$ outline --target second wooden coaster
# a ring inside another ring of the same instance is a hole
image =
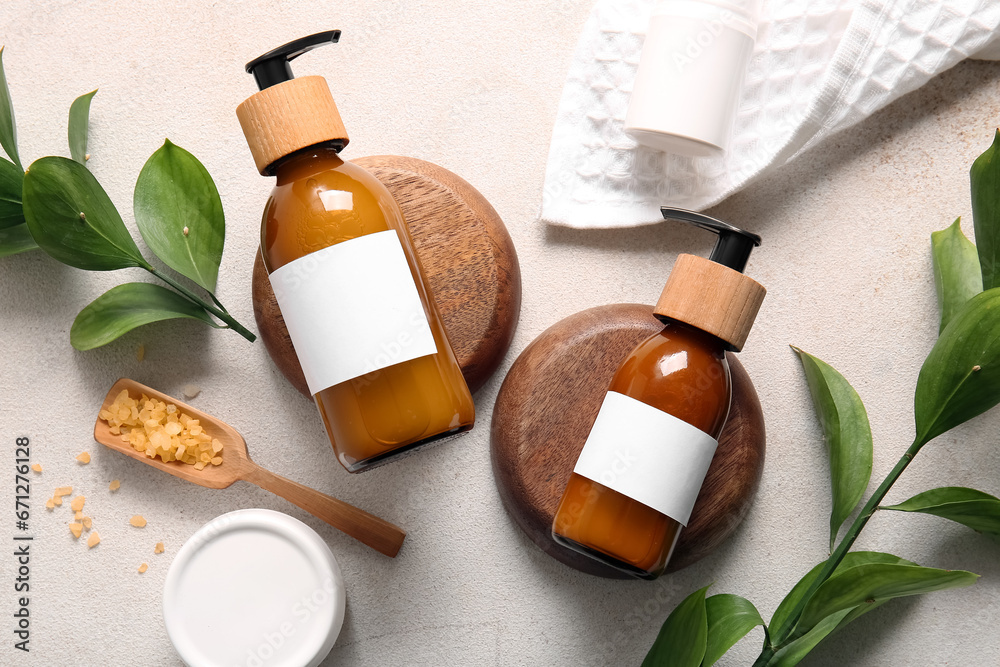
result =
[[[404,214],[420,261],[449,338],[470,390],[474,392],[488,380],[500,365],[513,337],[519,317],[521,297],[520,269],[513,243],[500,217],[486,199],[466,181],[450,171],[426,161],[398,156],[359,157],[354,163],[368,170],[388,188]],[[259,250],[253,272],[253,307],[260,337],[275,364],[292,385],[305,395],[309,395],[304,377],[275,298]]]
[[[494,408],[491,435],[491,453],[496,484],[506,508],[528,537],[550,556],[578,570],[603,577],[624,578],[624,574],[552,541],[550,529],[561,495],[598,412],[615,370],[636,344],[661,330],[663,325],[653,317],[651,305],[619,304],[589,309],[558,322],[535,339],[519,356],[503,383]],[[734,388],[731,409],[717,450],[687,527],[683,529],[668,569],[672,571],[688,566],[715,549],[737,528],[748,510],[762,474],[765,449],[765,431],[761,407],[751,380],[734,354],[727,354]]]

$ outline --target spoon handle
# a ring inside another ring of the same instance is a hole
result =
[[[345,533],[385,555],[392,557],[396,556],[407,534],[404,530],[382,519],[347,503],[273,473],[252,463],[251,466],[241,478],[277,495],[282,497]]]

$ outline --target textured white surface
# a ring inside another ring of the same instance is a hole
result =
[[[728,152],[723,156],[693,158],[670,155],[639,145],[624,133],[626,114],[654,0],[599,0],[587,22],[575,52],[552,135],[541,216],[545,221],[580,228],[628,226],[660,221],[659,208],[663,203],[698,210],[715,204],[796,155],[846,129],[969,56],[987,57],[995,50],[1000,5],[993,0],[763,0],[755,51],[750,59]],[[728,44],[709,27],[682,41],[673,53],[705,68],[703,87],[720,87],[707,64]],[[671,93],[667,104],[693,108],[713,104],[686,93],[689,87],[663,73],[657,78]],[[680,113],[669,130],[717,143],[697,125],[688,125]],[[669,113],[649,125],[667,131]]]
[[[687,593],[714,580],[713,591],[744,594],[768,617],[797,578],[825,555],[829,492],[820,432],[791,342],[830,362],[851,380],[868,406],[876,443],[874,479],[884,476],[912,437],[912,383],[938,328],[927,235],[970,211],[967,171],[1000,120],[1000,64],[967,61],[725,201],[712,214],[743,224],[765,238],[747,271],[770,289],[741,359],[756,382],[768,423],[768,457],[757,501],[735,536],[706,560],[656,583],[604,581],[572,571],[544,555],[521,534],[500,505],[489,464],[488,425],[502,373],[477,394],[478,424],[472,434],[362,475],[350,476],[334,460],[314,408],[282,380],[261,345],[187,322],[152,325],[96,352],[76,353],[68,343],[68,329],[78,309],[118,281],[141,278],[137,273],[90,274],[61,266],[38,253],[0,260],[0,665],[178,665],[160,620],[161,587],[169,562],[185,539],[212,517],[239,508],[266,507],[299,517],[322,534],[341,563],[347,589],[347,619],[328,665],[638,665],[669,610]],[[74,96],[100,86],[92,108],[92,167],[128,219],[133,183],[144,161],[167,136],[202,159],[219,184],[229,223],[219,297],[241,321],[251,323],[250,276],[260,214],[270,184],[257,175],[233,110],[254,88],[241,67],[248,59],[289,39],[331,26],[344,29],[344,41],[296,61],[296,72],[326,74],[353,139],[345,155],[400,154],[430,160],[458,173],[483,192],[507,223],[520,255],[525,287],[521,323],[505,367],[540,331],[569,314],[603,303],[655,301],[677,252],[708,253],[712,240],[702,231],[667,223],[629,230],[579,231],[536,224],[546,153],[570,57],[591,6],[582,0],[445,3],[178,2],[166,4],[7,0],[0,9],[0,29],[25,159],[65,153],[65,114]],[[259,464],[359,505],[405,527],[410,534],[397,560],[384,558],[262,490],[240,483],[222,492],[196,488],[95,445],[91,431],[98,405],[113,381],[124,374],[176,395],[188,381],[203,387],[193,403],[240,428]],[[939,567],[971,569],[984,577],[969,589],[890,603],[818,648],[807,666],[987,665],[1000,663],[1000,562],[997,543],[934,517],[876,516],[859,544]],[[992,413],[941,439],[923,451],[889,499],[950,483],[1000,492],[999,415]],[[27,657],[12,649],[13,438],[24,432],[32,437],[34,457],[46,470],[32,479],[32,652]],[[72,483],[82,493],[104,542],[90,552],[66,530],[67,508],[49,515],[40,507],[55,486]],[[759,630],[719,664],[748,665],[760,640]],[[134,512],[150,521],[144,530],[127,525]],[[88,467],[72,460],[84,448],[94,455]],[[117,495],[106,491],[111,478],[123,480]],[[167,553],[151,552],[161,539]]]

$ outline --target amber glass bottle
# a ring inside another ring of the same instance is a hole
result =
[[[678,418],[718,440],[727,417],[731,398],[731,384],[729,367],[725,357],[726,344],[711,335],[679,323],[671,323],[635,348],[616,373],[609,390],[635,399]],[[642,503],[579,474],[572,473],[554,522],[554,532],[560,542],[589,554],[616,558],[616,566],[638,576],[656,576],[665,568],[680,533],[680,522]]]
[[[292,78],[286,61],[315,46],[337,40],[339,30],[300,39],[253,60],[247,67],[256,77],[262,90],[239,106],[238,115],[261,174],[278,177],[263,214],[260,248],[285,322],[335,452],[345,468],[354,473],[426,443],[470,429],[474,425],[475,407],[426,283],[402,213],[386,187],[370,173],[338,156],[349,140],[326,83],[321,77]]]
[[[636,577],[654,579],[664,572],[699,491],[729,412],[732,390],[726,351],[741,349],[764,296],[764,288],[741,273],[753,247],[760,244],[759,237],[698,213],[664,208],[665,217],[685,220],[719,233],[720,238],[710,260],[681,254],[653,313],[666,325],[631,351],[617,371],[555,515],[552,531],[555,541]]]

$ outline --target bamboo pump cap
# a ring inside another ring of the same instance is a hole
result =
[[[275,162],[291,153],[319,144],[330,144],[339,152],[350,140],[325,78],[318,76],[294,78],[290,65],[291,60],[313,49],[339,40],[340,30],[334,30],[315,34],[283,45],[249,62],[246,66],[247,72],[253,74],[260,90],[237,107],[237,115],[259,172],[266,176],[272,175]]]
[[[679,255],[653,312],[660,319],[679,321],[707,332],[726,342],[733,351],[741,351],[766,293],[765,287],[742,273],[753,248],[761,243],[760,237],[722,221],[694,212],[664,207],[660,209],[665,218],[685,221],[718,234],[719,238],[709,259],[687,254]]]

